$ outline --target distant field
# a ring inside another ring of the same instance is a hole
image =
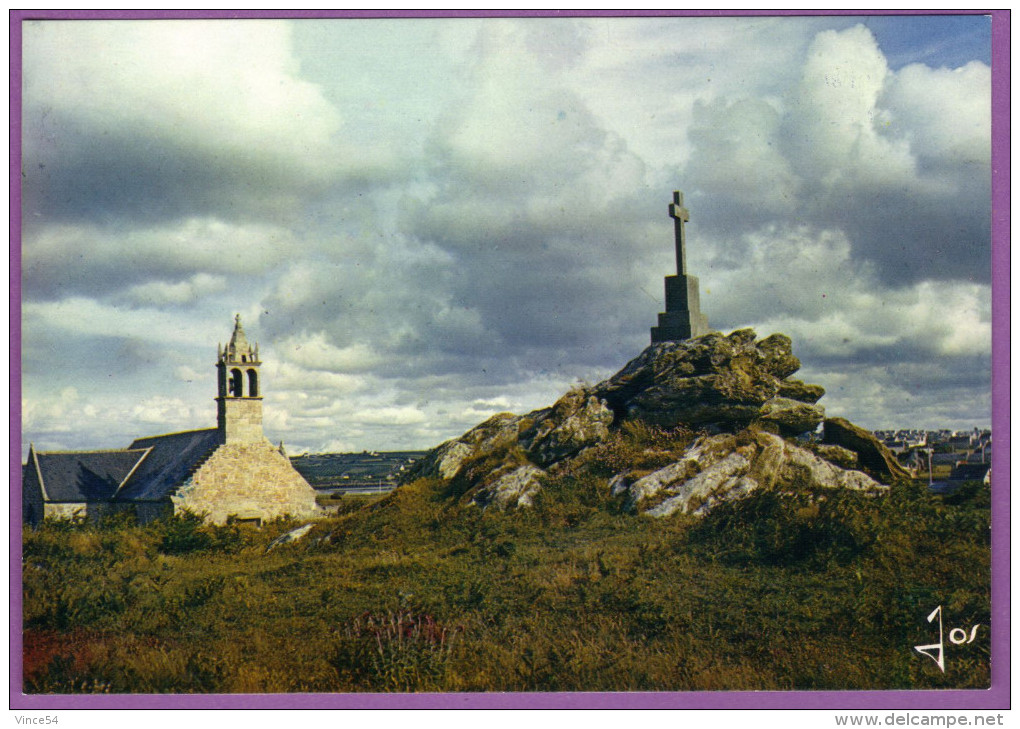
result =
[[[815,502],[766,492],[718,509],[701,521],[684,517],[658,520],[621,513],[600,482],[551,481],[531,509],[510,514],[470,507],[435,481],[419,481],[381,498],[338,497],[344,513],[318,522],[303,540],[266,550],[271,541],[297,523],[276,522],[259,529],[243,526],[207,527],[190,518],[139,526],[114,520],[99,526],[52,522],[24,532],[25,690],[31,693],[129,692],[598,691],[983,688],[989,683],[989,499],[987,487],[974,483],[950,497],[927,494],[923,484],[902,485],[887,499],[835,493]],[[945,673],[912,647],[936,642],[938,629],[925,618],[941,604],[947,630],[978,625],[973,643],[945,645]]]

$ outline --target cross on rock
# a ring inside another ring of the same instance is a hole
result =
[[[677,274],[681,276],[685,275],[687,271],[686,260],[686,246],[684,224],[690,220],[689,212],[683,205],[683,193],[674,190],[673,201],[669,206],[669,214],[674,220],[677,269]]]
[[[699,282],[696,276],[690,275],[687,271],[686,258],[686,241],[684,224],[690,220],[690,213],[683,205],[683,194],[674,190],[673,199],[668,208],[670,217],[674,219],[677,268],[677,274],[665,277],[666,311],[659,314],[658,325],[651,330],[651,343],[678,341],[699,337],[711,332],[706,316],[700,310]]]

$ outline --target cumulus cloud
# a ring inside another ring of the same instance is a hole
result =
[[[806,377],[828,387],[828,409],[877,426],[987,422],[990,323],[989,260],[989,68],[977,60],[957,67],[891,62],[874,35],[854,19],[586,19],[414,23],[37,23],[25,32],[24,344],[28,422],[34,433],[56,432],[58,418],[78,407],[92,407],[108,423],[88,437],[117,433],[114,443],[152,430],[151,416],[205,428],[214,423],[212,354],[237,310],[263,351],[267,433],[303,450],[429,447],[504,409],[521,412],[549,404],[576,380],[601,380],[640,351],[662,306],[662,277],[673,269],[672,225],[665,214],[670,189],[683,188],[691,215],[688,262],[702,281],[702,302],[711,324],[724,331],[743,326],[792,334]],[[83,394],[75,405],[53,399],[65,386]],[[388,63],[365,63],[385,51]]]
[[[124,293],[124,298],[135,304],[166,305],[177,305],[196,300],[211,293],[223,291],[227,287],[226,277],[199,273],[186,280],[173,283],[162,281],[153,281],[133,286]]]
[[[898,71],[883,90],[882,102],[889,112],[889,133],[906,140],[923,173],[934,175],[947,171],[953,174],[975,167],[985,175],[991,154],[989,129],[991,109],[990,103],[991,69],[983,63],[972,61],[958,68],[930,68],[922,64],[911,64]],[[945,100],[953,100],[953,114],[945,113]]]
[[[71,297],[57,301],[26,303],[23,307],[23,325],[28,330],[61,332],[67,338],[88,336],[122,338],[158,346],[196,343],[204,335],[209,337],[207,341],[215,341],[217,330],[213,323],[205,323],[199,328],[187,314],[159,308],[139,308],[127,310],[83,297]]]
[[[793,217],[823,227],[837,227],[847,235],[856,258],[872,266],[881,286],[962,278],[988,282],[989,272],[990,80],[988,67],[976,61],[953,71],[913,65],[892,72],[871,33],[862,24],[843,31],[821,31],[807,50],[798,80],[778,98],[719,99],[710,104],[696,104],[690,134],[692,146],[687,173],[697,186],[694,197],[719,242],[743,254],[740,235],[766,221]]]
[[[257,222],[234,224],[211,218],[193,218],[153,227],[110,228],[87,224],[46,226],[28,231],[23,242],[23,275],[27,298],[55,298],[77,294],[104,296],[121,293],[130,303],[145,303],[145,295],[154,296],[152,304],[169,303],[164,297],[201,296],[223,288],[224,275],[250,275],[263,274],[277,264],[289,258],[297,243],[291,230],[276,225]]]
[[[320,87],[302,78],[294,52],[291,23],[267,20],[229,22],[211,21],[79,22],[39,21],[26,23],[24,30],[24,146],[32,164],[25,167],[25,214],[55,220],[121,221],[128,219],[155,221],[191,216],[274,218],[290,214],[337,179],[376,175],[384,157],[344,143],[342,113],[324,97]]]
[[[412,406],[402,406],[400,407],[383,407],[372,409],[359,410],[350,416],[352,421],[360,424],[400,426],[427,422],[425,413]]]

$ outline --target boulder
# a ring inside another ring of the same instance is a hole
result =
[[[774,429],[782,435],[793,436],[815,431],[824,419],[824,407],[783,397],[774,397],[762,405],[757,421],[770,429]]]
[[[847,469],[856,469],[858,466],[858,457],[856,453],[840,446],[830,444],[814,443],[810,443],[805,446],[824,459],[840,467]]]
[[[818,385],[807,384],[799,380],[786,379],[780,382],[778,394],[781,397],[787,398],[798,401],[811,404],[817,403],[825,393],[824,388]]]
[[[758,341],[753,330],[743,329],[726,336],[714,333],[694,339],[653,344],[615,375],[594,388],[593,393],[605,401],[617,415],[627,419],[636,419],[664,427],[683,425],[735,432],[763,418],[785,434],[793,435],[815,429],[824,416],[823,410],[810,408],[825,391],[819,387],[785,379],[799,368],[800,362],[792,353],[792,343],[786,335],[776,334]]]
[[[891,483],[897,480],[908,479],[912,476],[898,461],[891,451],[870,432],[842,418],[832,418],[824,420],[823,443],[840,446],[857,454],[858,464],[884,483]]]
[[[451,479],[458,473],[462,464],[473,454],[474,450],[470,445],[460,441],[451,441],[439,447],[434,458],[434,467],[427,470],[421,475],[438,476],[443,479]]]
[[[511,507],[532,506],[532,497],[540,488],[539,477],[546,475],[542,469],[530,464],[523,464],[497,475],[491,482],[482,486],[475,494],[473,502],[484,507],[492,505],[504,510]]]
[[[758,355],[761,359],[761,367],[765,370],[781,380],[787,378],[799,370],[801,362],[792,353],[792,341],[788,336],[776,333],[762,340],[757,345]],[[750,332],[752,336],[752,345],[754,334],[752,330],[740,330],[744,332]]]
[[[614,415],[605,402],[583,390],[576,390],[565,395],[549,410],[532,414],[535,419],[534,424],[520,435],[519,444],[540,465],[549,465],[568,457],[609,437],[609,426],[613,421]]]
[[[454,478],[460,471],[463,464],[471,458],[504,447],[517,439],[519,417],[508,412],[495,415],[458,438],[445,442],[431,451],[414,465],[402,478],[402,482],[406,483],[422,477],[437,477],[446,480]]]
[[[719,504],[744,497],[762,488],[776,488],[785,490],[850,489],[882,494],[887,488],[863,472],[840,468],[815,454],[776,435],[756,429],[750,429],[734,436],[719,435],[701,439],[692,444],[681,460],[630,483],[625,476],[614,478],[610,485],[617,495],[626,493],[626,509],[660,518],[676,513],[703,515]]]

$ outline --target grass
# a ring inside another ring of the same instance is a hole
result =
[[[885,499],[846,494],[784,496],[769,492],[715,510],[703,520],[681,517],[658,520],[625,514],[607,492],[603,462],[595,456],[550,479],[533,507],[506,514],[471,506],[438,481],[420,480],[376,501],[345,502],[343,513],[319,522],[303,540],[266,551],[269,541],[298,524],[279,520],[260,529],[235,525],[212,527],[188,518],[139,526],[125,521],[48,523],[24,532],[24,686],[30,693],[131,692],[584,691],[976,688],[989,686],[989,492],[977,483],[949,498],[928,495],[920,484],[900,484]],[[938,639],[925,617],[941,603],[948,628],[981,624],[974,644],[946,645],[946,672],[912,648]],[[646,466],[653,469],[672,446],[654,434],[630,433],[606,457],[637,456],[642,441],[648,443]]]

